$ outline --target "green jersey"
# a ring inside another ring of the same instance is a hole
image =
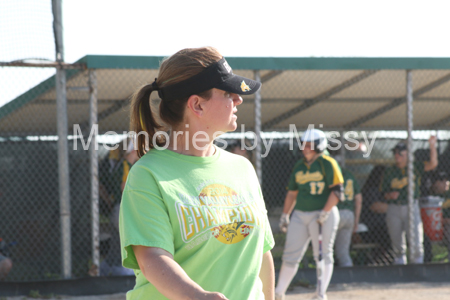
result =
[[[330,192],[330,187],[344,183],[340,168],[334,159],[326,155],[322,154],[310,165],[307,164],[305,159],[299,160],[294,167],[289,180],[288,190],[294,191],[298,191],[295,209],[303,211],[313,211],[323,209],[328,199]]]
[[[199,157],[182,155],[168,150],[159,150],[153,149],[136,162],[131,170],[123,193],[120,214],[120,230],[123,266],[135,270],[136,282],[135,288],[127,293],[127,299],[150,299],[155,300],[166,299],[145,277],[140,269],[131,245],[138,245],[161,248],[172,254],[175,260],[193,280],[206,290],[221,292],[229,299],[250,299],[263,300],[262,283],[259,277],[263,254],[275,246],[265,206],[257,176],[251,163],[245,158],[216,148],[215,155],[208,157]]]
[[[354,209],[354,196],[360,193],[360,188],[358,183],[351,172],[346,169],[342,169],[342,173],[344,181],[344,201],[339,202],[337,206],[339,210],[340,209],[348,209],[353,211]]]
[[[404,205],[408,204],[407,188],[408,184],[407,167],[403,168],[400,168],[394,165],[385,169],[381,186],[381,192],[383,193],[395,191],[399,191],[399,197],[395,200],[387,200],[387,202],[391,204]],[[416,161],[414,164],[414,181],[415,185],[414,194],[414,199],[417,199],[419,196],[420,182],[424,172],[424,162]]]

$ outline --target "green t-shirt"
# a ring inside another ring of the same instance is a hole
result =
[[[303,211],[313,211],[323,209],[328,199],[330,192],[330,187],[344,182],[340,168],[334,159],[326,155],[322,154],[309,166],[304,159],[299,160],[294,167],[289,180],[288,186],[288,190],[294,191],[298,191],[295,209]]]
[[[274,242],[265,206],[257,176],[250,162],[243,157],[229,153],[216,147],[215,155],[208,157],[199,157],[182,155],[168,150],[151,150],[136,163],[131,170],[123,194],[120,213],[120,230],[123,266],[135,269],[136,283],[135,288],[127,293],[127,299],[166,299],[153,285],[148,282],[140,270],[131,245],[139,245],[162,248],[172,254],[175,260],[195,282],[208,291],[222,292],[228,299],[264,299],[261,281],[259,277],[263,254],[273,248]]]
[[[340,201],[337,205],[338,209],[348,209],[353,211],[354,209],[354,196],[360,193],[360,188],[358,183],[351,172],[346,169],[342,169],[342,173],[344,180],[344,201]]]
[[[407,167],[403,168],[399,168],[395,165],[385,169],[385,170],[381,187],[381,192],[383,193],[395,191],[399,191],[399,197],[395,200],[387,200],[387,204],[391,204],[404,205],[408,204],[407,188],[408,184]],[[414,164],[414,183],[415,181],[414,197],[416,200],[419,196],[420,184],[421,178],[424,173],[424,162],[420,161],[416,161]]]

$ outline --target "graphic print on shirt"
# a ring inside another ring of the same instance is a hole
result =
[[[212,235],[221,242],[225,244],[233,244],[241,241],[248,236],[253,228],[253,226],[248,225],[244,225],[243,226],[244,222],[237,222],[236,220],[232,223],[212,228]]]
[[[310,173],[308,170],[305,174],[303,171],[300,171],[295,174],[296,182],[299,184],[304,184],[308,182],[315,181],[322,181],[323,179],[323,175],[318,171]]]
[[[395,178],[394,177],[391,181],[391,188],[394,189],[403,189],[404,187],[408,185],[408,178],[406,177],[402,177],[401,179]]]
[[[179,194],[180,198],[180,202],[176,202],[176,209],[181,231],[181,236],[184,242],[188,243],[200,236],[199,242],[214,237],[220,242],[226,244],[234,244],[240,242],[253,232],[256,226],[261,226],[262,218],[261,210],[258,206],[256,200],[250,197],[251,193],[241,195],[226,185],[219,183],[211,183],[201,188],[198,196],[194,196]]]

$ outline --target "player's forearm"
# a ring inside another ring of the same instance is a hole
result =
[[[385,200],[396,200],[398,198],[399,194],[399,192],[397,191],[390,191],[392,192],[388,192],[384,193],[384,196]]]
[[[140,246],[133,246],[134,251],[140,268],[147,280],[156,287],[159,292],[169,299],[178,300],[197,299],[197,295],[201,294],[205,291],[187,275],[178,263],[174,261],[172,255],[163,249]]]
[[[370,206],[370,210],[375,213],[380,214],[385,214],[387,212],[388,204],[380,201],[376,201]]]
[[[273,259],[272,255],[270,251],[265,252],[263,256],[261,268],[259,276],[262,282],[263,286],[263,291],[265,298],[263,299],[268,300],[274,300],[274,296],[275,276]]]
[[[297,194],[299,192],[292,191],[288,191],[284,202],[283,213],[290,215],[290,214],[294,208],[295,207]]]
[[[438,166],[438,159],[437,150],[435,144],[430,144],[430,160],[425,166],[425,171],[430,171],[434,169]]]
[[[362,206],[362,196],[361,194],[357,194],[354,199],[355,199],[355,218],[355,224],[356,226],[359,222]]]
[[[339,203],[339,199],[338,198],[334,192],[331,192],[323,209],[325,211],[331,211],[331,209]]]

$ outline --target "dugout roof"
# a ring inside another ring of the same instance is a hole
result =
[[[406,70],[413,70],[414,112],[414,129],[448,129],[450,125],[450,58],[314,58],[231,57],[226,58],[236,74],[254,79],[254,70],[259,70],[263,84],[261,92],[262,100],[262,110],[261,123],[264,131],[287,131],[289,124],[296,124],[298,130],[302,130],[310,124],[324,124],[323,130],[406,130]],[[119,132],[128,131],[129,118],[128,113],[129,97],[138,86],[154,81],[162,57],[120,56],[108,56],[88,55],[76,62],[86,64],[86,70],[67,70],[67,87],[69,134],[73,132],[73,124],[80,124],[81,128],[88,126],[89,112],[88,69],[96,69],[98,92],[98,115],[100,132],[113,131]],[[56,108],[55,77],[52,76],[0,108],[0,136],[56,135]],[[238,124],[246,124],[246,129],[250,130],[254,125],[254,95],[244,98],[244,103],[238,107]]]

